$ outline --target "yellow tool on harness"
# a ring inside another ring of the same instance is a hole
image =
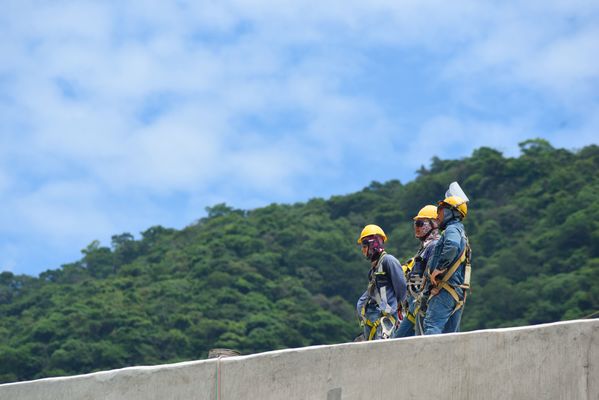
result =
[[[401,266],[403,271],[406,275],[411,271],[414,266],[415,262],[415,258],[413,257],[414,258],[410,258],[405,264]]]

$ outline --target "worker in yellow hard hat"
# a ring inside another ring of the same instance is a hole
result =
[[[444,199],[438,203],[437,212],[437,220],[442,233],[435,247],[426,271],[429,292],[424,320],[424,331],[425,335],[460,331],[459,327],[466,298],[466,292],[470,284],[470,248],[462,221],[468,214],[467,198],[460,187],[459,192],[461,196],[454,195],[449,190]],[[451,184],[459,187],[455,182]]]
[[[423,294],[424,284],[424,273],[433,250],[439,238],[438,224],[437,219],[437,206],[431,205],[423,206],[413,220],[414,236],[420,240],[420,247],[416,255],[409,260],[404,267],[406,276],[407,286],[407,300],[406,314],[394,336],[395,338],[414,336],[416,334],[423,334],[422,322],[423,318],[423,314],[420,309],[420,305]]]
[[[400,305],[406,296],[406,284],[401,265],[395,257],[385,252],[384,245],[388,237],[378,225],[367,225],[362,231],[358,239],[358,243],[361,247],[362,254],[370,261],[370,267],[368,277],[369,283],[367,289],[359,299],[357,303],[357,309],[361,323],[364,329],[364,336],[366,340],[384,339],[392,337],[396,327],[397,315]]]

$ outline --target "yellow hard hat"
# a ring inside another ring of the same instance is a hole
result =
[[[372,224],[370,224],[365,226],[361,233],[357,243],[360,244],[365,237],[373,235],[378,235],[382,237],[383,238],[383,242],[387,242],[387,237],[383,230],[379,226]]]
[[[461,197],[455,196],[451,196],[446,198],[438,203],[439,206],[446,205],[458,211],[462,216],[462,218],[465,218],[467,214],[468,210],[467,209],[467,202],[462,199]]]
[[[420,209],[420,210],[417,215],[413,218],[413,220],[424,219],[436,219],[437,217],[437,207],[433,205],[427,205]]]

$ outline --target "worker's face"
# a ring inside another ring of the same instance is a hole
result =
[[[361,246],[361,251],[364,257],[366,257],[368,256],[368,252],[369,244],[368,240],[366,238],[362,241]]]
[[[431,224],[429,220],[421,219],[419,219],[414,221],[414,233],[416,238],[421,238],[423,237],[429,232],[431,228]]]
[[[437,210],[437,222],[439,225],[440,226],[444,218],[445,208],[443,207],[438,207]]]

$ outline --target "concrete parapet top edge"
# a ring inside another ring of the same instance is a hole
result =
[[[358,343],[348,342],[329,345],[319,345],[297,348],[290,348],[252,354],[220,358],[187,361],[169,364],[163,364],[148,366],[132,366],[118,369],[94,372],[86,374],[68,376],[44,378],[36,380],[15,382],[0,384],[0,387],[29,384],[33,382],[62,381],[68,381],[85,378],[95,377],[101,380],[121,372],[151,372],[160,370],[166,368],[173,369],[184,368],[190,366],[207,363],[230,362],[259,357],[266,355],[275,356],[283,353],[305,351],[314,351],[319,349],[353,345],[371,345],[378,342],[360,342]],[[459,335],[474,335],[487,332],[495,332],[522,331],[540,329],[552,326],[575,324],[596,324],[599,328],[599,319],[583,319],[577,320],[563,321],[543,324],[504,328],[498,328],[446,334],[429,336],[420,336],[382,341],[381,342],[413,340],[433,340],[440,337],[449,337]]]

